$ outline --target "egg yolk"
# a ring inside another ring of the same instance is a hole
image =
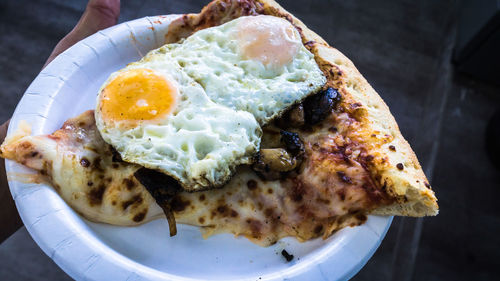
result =
[[[293,27],[288,21],[272,16],[254,16],[247,18],[239,23],[237,27],[237,38],[240,50],[244,58],[262,62],[266,66],[270,65],[276,67],[280,67],[292,61],[299,49],[301,41]]]
[[[163,76],[150,69],[132,69],[120,73],[103,89],[100,99],[100,110],[104,120],[113,121],[126,121],[133,124],[142,121],[153,120],[163,118],[174,110],[178,92],[175,86]]]

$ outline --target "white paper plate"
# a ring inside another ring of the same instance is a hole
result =
[[[337,280],[348,279],[358,272],[372,255],[380,243],[391,223],[392,217],[369,216],[368,220],[363,226],[343,229],[326,240],[317,239],[303,244],[289,237],[270,247],[264,248],[255,245],[244,238],[236,238],[228,234],[217,235],[204,241],[196,227],[179,225],[178,235],[170,239],[166,219],[157,220],[138,227],[121,227],[92,223],[79,216],[65,203],[51,187],[39,184],[25,184],[11,180],[10,189],[22,219],[28,231],[44,252],[58,264],[67,274],[78,280],[282,280]],[[152,49],[161,45],[169,24],[177,15],[144,18],[124,23],[100,32],[78,43],[59,56],[41,72],[26,91],[14,114],[10,124],[9,134],[15,130],[21,120],[26,120],[33,127],[33,134],[48,134],[59,128],[66,119],[77,115],[85,110],[94,108],[97,91],[109,74],[138,59]],[[11,161],[6,162],[7,173],[27,173],[28,169]],[[292,262],[287,263],[280,253],[284,248],[296,257]]]

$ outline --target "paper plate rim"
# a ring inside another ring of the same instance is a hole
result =
[[[73,278],[79,280],[99,280],[103,277],[109,280],[196,280],[163,272],[138,263],[112,250],[93,236],[91,232],[75,222],[77,215],[68,208],[53,189],[44,184],[28,184],[9,179],[9,187],[21,217],[28,231],[39,246],[57,265]],[[342,280],[349,279],[363,267],[379,246],[392,222],[392,217],[381,217],[369,216],[368,222],[356,228],[335,255],[329,255],[328,243],[317,257],[290,267],[285,271],[259,276],[263,280],[305,280]],[[41,126],[50,121],[42,111],[29,109],[25,112],[28,106],[33,104],[34,96],[42,95],[42,106],[44,110],[49,110],[56,94],[64,86],[67,77],[60,71],[72,67],[82,67],[71,58],[79,55],[82,48],[92,49],[94,44],[105,37],[122,36],[116,34],[129,30],[134,37],[134,27],[142,27],[150,25],[155,40],[159,40],[155,30],[155,24],[167,24],[179,15],[146,17],[116,25],[91,36],[77,43],[53,60],[34,80],[21,99],[12,117],[8,134],[12,134],[18,126],[20,121],[29,118]],[[24,167],[12,161],[6,160],[6,170],[8,174],[25,171]],[[45,77],[51,77],[59,82],[49,89],[43,88],[39,82]],[[38,200],[50,200],[49,208],[34,208]],[[359,246],[357,241],[369,241]],[[249,280],[255,279],[255,276],[248,276]],[[332,264],[336,265],[332,271]],[[338,253],[343,253],[340,258]]]

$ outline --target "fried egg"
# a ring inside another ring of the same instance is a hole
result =
[[[296,29],[286,20],[270,16],[240,17],[220,26],[205,29],[197,32],[181,42],[164,46],[149,53],[142,59],[111,75],[101,88],[97,99],[96,122],[103,139],[114,147],[125,161],[137,164],[163,172],[175,178],[186,190],[199,190],[222,185],[227,182],[238,165],[251,163],[252,158],[259,148],[262,132],[261,127],[293,105],[321,88],[326,81],[313,56],[303,45]]]

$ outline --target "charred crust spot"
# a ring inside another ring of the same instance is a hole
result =
[[[262,210],[263,208],[263,204],[260,202],[258,202],[257,205],[258,210]]]
[[[34,158],[35,157],[39,154],[37,151],[33,151],[32,153],[31,151],[30,157]]]
[[[318,225],[314,228],[313,232],[317,235],[321,234],[321,233],[323,230],[323,225]]]
[[[367,219],[366,215],[362,213],[358,212],[357,214],[356,212],[355,218],[361,222],[365,222]]]
[[[106,189],[106,186],[103,184],[101,184],[97,187],[92,189],[88,192],[87,197],[91,206],[98,205],[100,205],[102,202],[103,196]]]
[[[131,205],[137,204],[141,204],[143,201],[142,195],[138,194],[132,197],[132,198],[128,200],[123,202],[122,205],[123,210],[125,210]]]
[[[344,201],[346,196],[345,193],[345,189],[341,189],[337,191],[337,193],[339,197],[341,200],[342,201]]]
[[[148,209],[144,210],[138,213],[133,217],[133,221],[135,222],[139,222],[143,221],[146,215],[148,210],[146,210]]]
[[[274,213],[273,209],[269,208],[266,208],[264,212],[265,216],[268,217],[272,217],[273,213]]]
[[[254,180],[252,179],[247,181],[247,186],[249,190],[255,190],[257,187],[257,182]]]
[[[319,198],[320,197],[316,198],[316,202],[327,205],[329,205],[331,202],[329,199]]]
[[[234,218],[237,217],[238,217],[239,213],[238,215],[238,212],[233,209],[231,209],[230,212],[230,216]]]
[[[306,192],[306,188],[304,186],[303,182],[299,181],[294,181],[294,184],[291,186],[290,191],[290,198],[295,202],[299,202],[303,200],[303,196]]]
[[[404,165],[401,163],[399,163],[396,165],[397,169],[402,170],[404,169]]]
[[[328,131],[332,133],[334,133],[338,132],[338,130],[335,126],[333,126],[329,128],[328,127]]]
[[[429,190],[431,188],[430,184],[427,182],[425,182],[424,184]]]
[[[389,149],[392,151],[396,151],[396,147],[393,145],[389,145]]]
[[[228,212],[228,210],[227,206],[223,205],[219,206],[218,206],[216,210],[217,210],[217,212],[223,216],[226,216]]]
[[[133,179],[125,178],[124,177],[123,182],[124,186],[128,189],[126,190],[133,190],[137,185],[137,184]]]
[[[267,194],[273,194],[273,189],[269,188],[268,188],[267,192],[269,193]]]
[[[251,233],[252,233],[252,237],[256,239],[260,239],[262,234],[261,233],[262,223],[259,221],[254,219],[248,218],[247,220],[246,218],[246,223],[249,225]]]
[[[94,160],[93,165],[94,168],[98,170],[103,170],[101,166],[101,159],[100,157],[96,157]]]
[[[200,224],[204,224],[205,220],[205,218],[204,217],[200,217],[199,216],[198,221]]]
[[[81,167],[82,166],[86,168],[90,166],[91,164],[91,163],[87,158],[83,157],[80,160]]]
[[[199,197],[199,201],[204,201],[206,198],[205,194],[201,194]]]
[[[344,161],[346,164],[350,164],[350,159],[348,155],[344,154],[342,156]]]
[[[351,107],[354,109],[358,108],[362,106],[362,104],[358,102],[351,104]]]
[[[181,212],[187,208],[191,203],[190,201],[184,200],[183,199],[183,198],[179,196],[175,196],[172,200],[170,204],[171,208],[174,212]]]
[[[21,149],[25,151],[27,150],[31,150],[33,145],[31,143],[27,142],[23,142],[19,145]]]
[[[87,186],[92,186],[93,184],[93,182],[92,181],[88,181],[87,184]]]
[[[352,182],[351,178],[344,173],[346,172],[341,171],[337,171],[337,175],[339,178],[341,180],[346,183],[347,183],[351,184]]]
[[[383,186],[382,184],[381,189],[383,192],[387,192],[387,182],[384,181]]]
[[[309,46],[313,45],[315,45],[313,44],[317,42],[313,40],[309,40],[311,41],[306,41],[308,42],[304,43],[304,45]]]

